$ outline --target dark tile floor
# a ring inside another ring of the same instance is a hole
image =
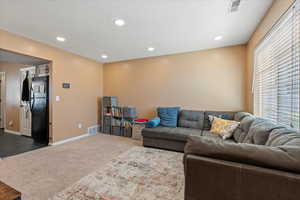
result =
[[[33,139],[29,137],[21,136],[9,133],[4,132],[4,130],[2,129],[0,129],[0,158],[6,157],[22,153],[41,148],[46,146],[45,144],[41,144],[33,141]]]

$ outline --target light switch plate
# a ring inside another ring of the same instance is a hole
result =
[[[56,96],[56,100],[57,102],[60,101],[60,96]]]

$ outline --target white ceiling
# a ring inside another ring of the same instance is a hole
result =
[[[23,64],[28,65],[32,65],[44,63],[49,61],[42,59],[29,56],[19,54],[7,51],[1,50],[0,48],[0,62],[10,62]]]
[[[64,49],[83,56],[103,62],[110,62],[178,53],[241,44],[246,43],[262,18],[274,0],[242,0],[239,11],[234,13],[229,13],[230,0],[22,0],[0,0],[0,28],[8,31]],[[116,27],[113,22],[117,18],[123,18],[127,24],[123,27]],[[66,42],[60,43],[55,39],[58,35],[66,38]],[[215,42],[214,37],[222,34],[223,40]],[[148,46],[156,47],[155,51],[151,52],[147,51]],[[108,60],[101,59],[101,54],[108,54]]]

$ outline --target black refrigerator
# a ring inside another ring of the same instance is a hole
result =
[[[49,143],[49,76],[44,76],[42,77],[36,77],[32,78],[31,94],[30,107],[32,116],[31,125],[32,137],[36,143],[37,142],[47,144]]]

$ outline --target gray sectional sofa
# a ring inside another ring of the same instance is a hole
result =
[[[213,137],[217,139],[221,139],[216,135],[209,132],[210,128],[211,128],[209,119],[207,115],[219,115],[226,114],[230,120],[233,120],[236,112],[199,111],[189,110],[181,110],[179,114],[178,123],[178,127],[174,128],[170,127],[165,127],[159,126],[155,128],[145,128],[142,130],[143,142],[144,147],[152,147],[176,151],[183,152],[188,136],[206,136]]]
[[[180,112],[179,123],[179,127],[175,128],[158,127],[152,130],[148,129],[143,129],[144,146],[156,147],[166,149],[180,151],[184,151],[185,189],[185,200],[198,200],[202,199],[211,200],[299,200],[300,198],[300,133],[296,130],[274,123],[268,120],[256,117],[248,113],[241,112],[233,113],[227,113],[231,119],[241,122],[239,127],[235,130],[232,139],[224,140],[219,137],[208,132],[209,129],[208,114],[223,114],[223,112],[195,111],[188,111],[184,110]]]

